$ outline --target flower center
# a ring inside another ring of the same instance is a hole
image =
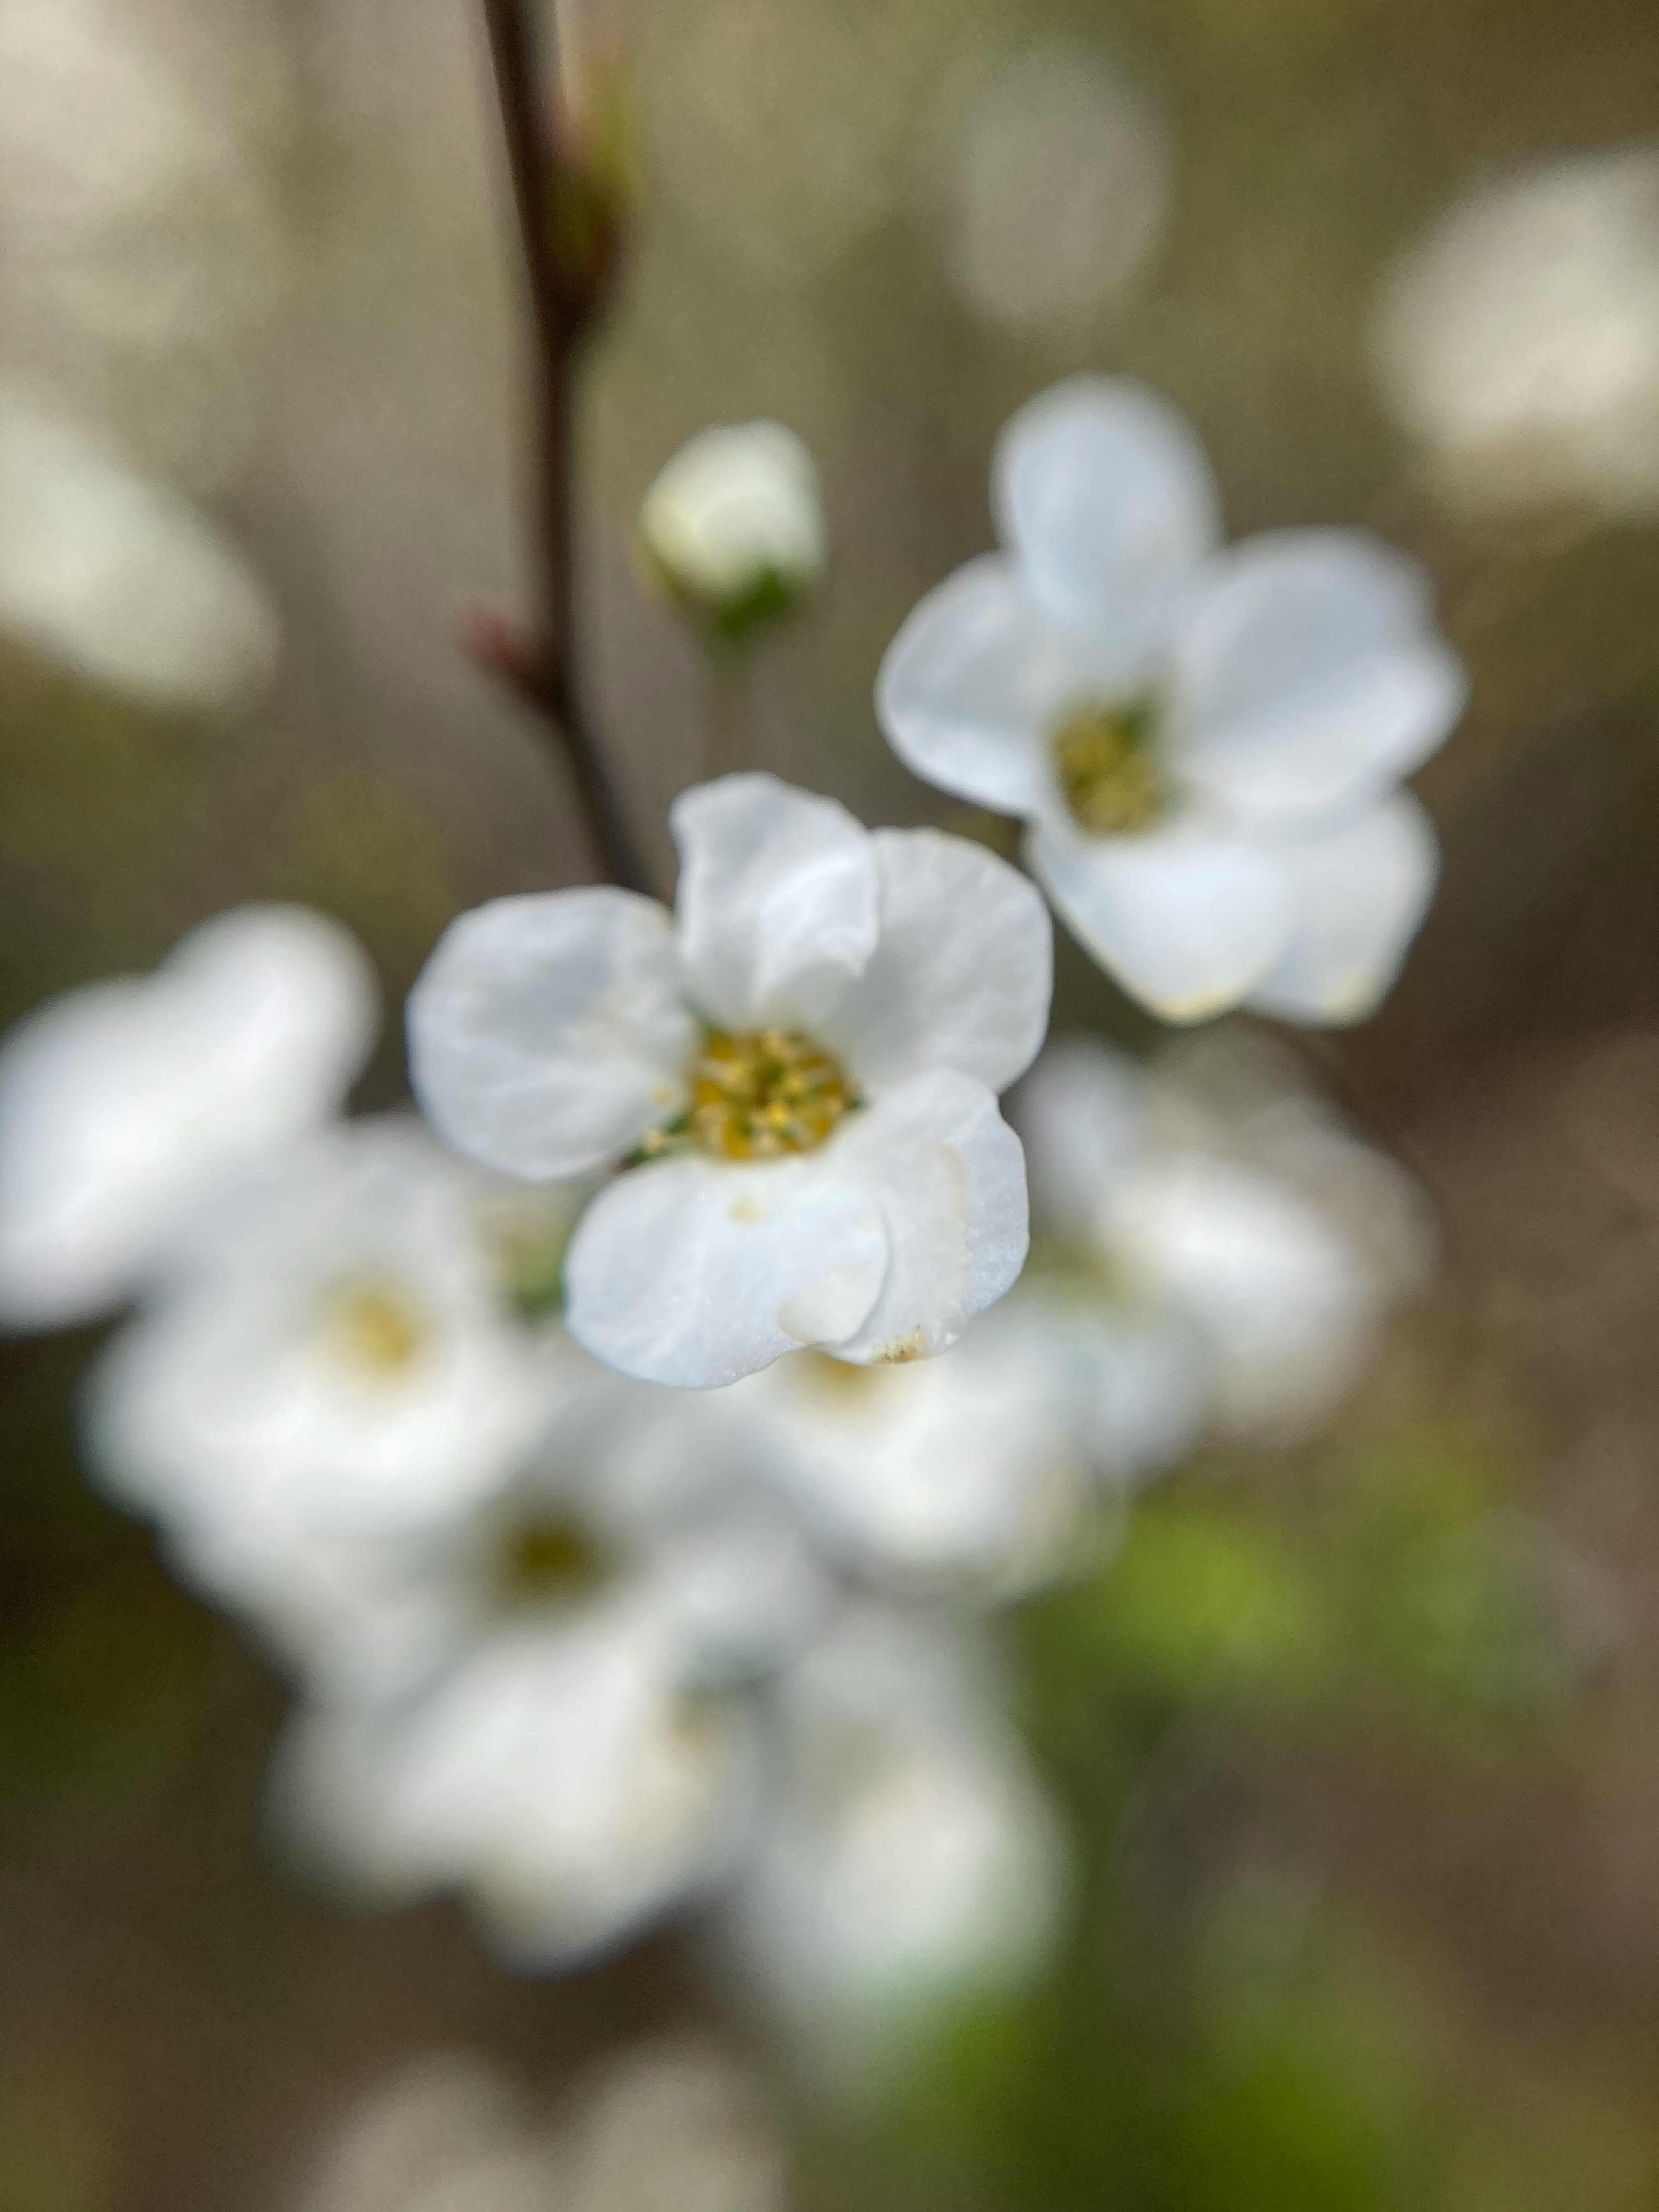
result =
[[[590,1595],[611,1578],[615,1565],[606,1547],[572,1517],[553,1515],[515,1525],[501,1546],[495,1562],[495,1584],[502,1601],[513,1606],[567,1602]]]
[[[1051,738],[1052,757],[1061,793],[1074,820],[1085,831],[1096,836],[1138,834],[1152,827],[1163,814],[1169,794],[1157,757],[1158,707],[1151,697],[1144,695],[1116,704],[1091,703],[1073,708],[1055,725]]]
[[[804,1035],[769,1029],[755,1036],[738,1036],[711,1031],[690,1073],[690,1135],[699,1147],[721,1159],[762,1159],[810,1151],[822,1145],[859,1101],[839,1063]]]
[[[345,1285],[334,1294],[327,1331],[331,1347],[341,1360],[357,1373],[376,1380],[391,1381],[400,1377],[424,1357],[431,1340],[431,1329],[425,1317],[398,1285],[390,1281],[366,1279]]]

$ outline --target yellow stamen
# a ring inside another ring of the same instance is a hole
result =
[[[1079,826],[1091,835],[1133,835],[1151,828],[1164,811],[1168,794],[1152,744],[1157,712],[1150,700],[1139,699],[1117,705],[1088,705],[1075,708],[1061,720],[1052,734],[1052,756],[1062,796]]]
[[[691,1072],[689,1132],[695,1144],[715,1157],[732,1160],[765,1159],[814,1150],[829,1138],[844,1115],[859,1103],[838,1061],[802,1035],[771,1029],[750,1036],[710,1033]]]
[[[398,1378],[420,1360],[428,1348],[431,1332],[423,1316],[396,1284],[366,1280],[348,1285],[337,1293],[332,1308],[330,1340],[339,1358],[354,1369],[377,1380]]]

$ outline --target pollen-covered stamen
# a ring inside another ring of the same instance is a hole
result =
[[[1151,829],[1164,812],[1168,793],[1157,755],[1158,709],[1152,698],[1143,696],[1115,704],[1090,704],[1073,708],[1055,726],[1051,741],[1054,766],[1060,787],[1073,818],[1091,835],[1131,835]]]
[[[811,1151],[827,1140],[846,1113],[860,1103],[841,1065],[810,1039],[797,1033],[769,1030],[745,1037],[712,1031],[691,1071],[688,1133],[698,1147],[720,1158],[736,1160],[762,1159]]]
[[[377,1381],[395,1381],[422,1359],[429,1347],[432,1332],[428,1320],[398,1284],[390,1280],[364,1279],[343,1285],[333,1296],[328,1317],[327,1337],[330,1347],[340,1362],[359,1375]]]

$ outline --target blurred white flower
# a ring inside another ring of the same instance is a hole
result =
[[[550,2212],[557,2203],[558,2175],[551,2139],[532,2130],[520,2100],[484,2058],[460,2051],[432,2053],[419,2059],[358,2100],[307,2160],[303,2178],[291,2201],[295,2212]]]
[[[231,540],[177,495],[143,477],[100,441],[16,392],[0,392],[0,629],[84,677],[164,710],[223,709],[246,704],[268,684],[275,668],[279,637],[276,614],[263,586]]]
[[[366,957],[339,926],[301,908],[249,906],[224,914],[189,934],[150,977],[111,979],[65,993],[19,1024],[0,1050],[0,1317],[17,1327],[53,1327],[88,1319],[133,1294],[235,1170],[318,1123],[336,1107],[368,1057],[378,1024],[375,986]]]
[[[732,1893],[725,1928],[740,1969],[808,2056],[836,2082],[858,2087],[902,2061],[920,2023],[952,2003],[1018,1981],[1039,1966],[1056,1930],[1067,1883],[1061,1830],[1015,1732],[1000,1711],[979,1650],[927,1616],[866,1604],[850,1607],[822,1641],[779,1680],[775,1692],[779,1769],[756,1850]]]
[[[641,544],[651,572],[700,623],[735,642],[795,607],[823,573],[828,549],[816,465],[800,438],[778,422],[758,421],[703,430],[681,448],[653,480],[642,503],[639,521]]]
[[[1030,821],[1030,862],[1071,929],[1124,988],[1169,1021],[1192,1022],[1242,1002],[1298,1022],[1342,1023],[1367,1016],[1387,991],[1431,899],[1438,863],[1427,816],[1396,784],[1437,749],[1462,711],[1464,672],[1433,627],[1427,581],[1417,565],[1359,532],[1279,531],[1221,549],[1217,494],[1202,452],[1185,420],[1153,392],[1127,381],[1077,377],[1031,401],[1002,432],[994,465],[994,505],[1007,551],[973,560],[923,599],[887,652],[877,690],[881,723],[906,765],[936,786]]]
[[[950,266],[959,291],[979,313],[1012,329],[1066,334],[1089,326],[1119,300],[1158,246],[1167,217],[1174,157],[1170,135],[1157,106],[1106,53],[1092,44],[1052,37],[1006,55],[953,123],[949,180],[952,233]]]
[[[734,1695],[707,1692],[683,1679],[684,1651],[670,1624],[635,1611],[600,1611],[577,1627],[524,1616],[484,1640],[425,1693],[394,1706],[349,1705],[301,1710],[279,1755],[275,1778],[276,1815],[293,1843],[337,1887],[367,1901],[397,1905],[451,1888],[464,1892],[483,1918],[497,1950],[526,1970],[569,1968],[620,1940],[725,1875],[752,1820],[757,1778],[755,1741],[746,1708]]]
[[[274,179],[261,167],[280,74],[270,21],[257,3],[161,23],[125,0],[9,0],[0,13],[0,307],[9,362],[78,418],[119,427],[122,441],[145,462],[195,486],[224,484],[245,460],[258,415],[265,334],[279,290],[284,247]]]
[[[1051,1047],[1021,1090],[1017,1108],[1030,1165],[1034,1209],[1050,1261],[1081,1262],[1079,1289],[1096,1301],[1166,1330],[1188,1349],[1194,1405],[1239,1439],[1289,1440],[1324,1418],[1364,1370],[1386,1310],[1426,1273],[1431,1238],[1416,1187],[1384,1156],[1352,1138],[1326,1106],[1291,1082],[1277,1055],[1255,1053],[1224,1033],[1171,1056],[1151,1074],[1097,1040],[1068,1039]]]
[[[498,1636],[589,1634],[602,1622],[635,1626],[675,1652],[689,1682],[724,1684],[774,1663],[809,1633],[828,1594],[793,1513],[740,1460],[708,1449],[702,1431],[669,1413],[683,1401],[607,1374],[565,1342],[556,1328],[544,1346],[546,1426],[513,1480],[456,1525],[359,1535],[318,1527],[315,1513],[257,1513],[234,1495],[210,1500],[173,1531],[172,1553],[185,1575],[251,1620],[315,1696],[330,1702],[383,1699],[428,1688],[440,1675],[473,1665],[479,1650]]]
[[[786,2196],[784,2147],[754,2077],[716,2046],[686,2039],[626,2049],[581,2079],[551,2124],[537,2124],[510,2086],[485,2059],[463,2051],[431,2053],[356,2101],[321,2143],[290,2203],[294,2212],[781,2212]]]
[[[1443,211],[1401,256],[1382,291],[1373,331],[1373,357],[1383,394],[1402,427],[1423,448],[1437,489],[1453,508],[1499,515],[1533,507],[1583,507],[1616,517],[1646,518],[1659,511],[1659,148],[1641,146],[1554,158],[1472,191]]]
[[[1072,1553],[1091,1510],[1092,1476],[1115,1456],[1099,1417],[1105,1384],[1095,1345],[1020,1289],[975,1323],[946,1356],[901,1367],[855,1367],[811,1352],[793,1354],[715,1400],[713,1411],[749,1431],[727,1445],[732,1457],[744,1445],[793,1499],[825,1552],[851,1572],[901,1592],[959,1591],[1006,1597],[1045,1579]]]
[[[1033,1058],[1047,1024],[1053,948],[1042,901],[1018,873],[975,845],[930,831],[867,833],[842,807],[760,775],[736,775],[682,793],[671,816],[683,859],[677,915],[623,890],[594,889],[500,900],[459,920],[441,941],[410,1002],[411,1066],[417,1097],[446,1139],[482,1163],[532,1179],[621,1168],[577,1227],[567,1261],[569,1330],[588,1351],[623,1373],[679,1388],[724,1385],[805,1345],[860,1364],[923,1358],[944,1348],[1017,1277],[1027,1243],[1023,1160],[995,1097]]]
[[[754,2075],[708,2043],[678,2040],[635,2049],[611,2062],[585,2089],[578,2113],[564,2131],[572,2169],[561,2212],[781,2212],[787,2196],[786,2147]]]
[[[89,1380],[88,1444],[104,1481],[123,1501],[185,1532],[238,1518],[252,1526],[367,1533],[427,1525],[464,1510],[503,1484],[523,1458],[548,1414],[549,1371],[542,1346],[508,1312],[500,1271],[481,1231],[475,1171],[440,1152],[412,1117],[392,1116],[324,1131],[251,1169],[193,1228],[173,1282],[106,1350]]]

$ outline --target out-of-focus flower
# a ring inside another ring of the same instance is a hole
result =
[[[504,1626],[423,1694],[395,1705],[319,1706],[301,1713],[277,1760],[277,1815],[301,1850],[339,1888],[372,1902],[398,1905],[447,1888],[466,1893],[504,1957],[527,1969],[565,1968],[581,1961],[717,1881],[728,1869],[752,1820],[758,1773],[750,1717],[736,1696],[707,1692],[684,1679],[684,1651],[671,1622],[634,1611],[601,1612],[577,1628],[528,1616]]]
[[[511,1475],[547,1417],[547,1376],[538,1347],[507,1311],[501,1279],[480,1229],[473,1170],[441,1152],[415,1121],[398,1116],[327,1129],[251,1170],[193,1229],[171,1285],[108,1347],[93,1376],[88,1441],[105,1481],[125,1501],[185,1530],[227,1521],[367,1533],[429,1524],[473,1505]]]
[[[787,2197],[785,2146],[755,2078],[710,2045],[684,2041],[648,2046],[623,2053],[588,2085],[576,2116],[565,2132],[573,2170],[565,2202],[569,2212],[781,2212]]]
[[[757,1847],[732,1898],[726,1929],[741,1968],[810,2057],[834,2079],[866,2085],[904,2056],[920,2022],[956,2002],[1017,1982],[1040,1962],[1056,1928],[1066,1885],[1064,1847],[1058,1824],[1015,1734],[998,1709],[978,1651],[923,1615],[855,1606],[775,1687],[779,1772]]]
[[[258,6],[216,10],[164,26],[127,0],[10,0],[0,15],[0,319],[7,331],[9,361],[78,418],[109,424],[145,466],[194,486],[222,486],[245,459],[258,412],[264,337],[281,289],[284,246],[273,179],[261,166],[282,70],[271,21]]]
[[[1067,1554],[1088,1513],[1094,1437],[1085,1416],[1100,1382],[1075,1340],[1018,1291],[973,1325],[951,1352],[933,1361],[898,1367],[856,1367],[814,1352],[794,1353],[714,1401],[722,1420],[747,1428],[730,1437],[728,1452],[746,1448],[792,1497],[827,1553],[854,1573],[901,1591],[965,1589],[1003,1597],[1044,1579]]]
[[[665,177],[664,210],[691,235],[698,258],[769,288],[807,285],[895,212],[915,165],[919,125],[945,73],[984,46],[998,9],[985,0],[910,0],[901,9],[857,0],[827,8],[809,0],[704,0],[697,8],[659,10],[641,47],[642,89],[654,167]]]
[[[842,807],[760,775],[736,775],[682,793],[672,813],[683,863],[676,917],[653,902],[609,888],[501,900],[459,919],[441,940],[410,1001],[411,1062],[417,1097],[445,1139],[483,1164],[532,1179],[621,1169],[578,1225],[566,1265],[570,1333],[592,1353],[627,1375],[679,1388],[724,1385],[805,1345],[859,1364],[904,1361],[940,1352],[1017,1277],[1027,1243],[1023,1160],[995,1097],[1032,1059],[1047,1025],[1053,947],[1041,900],[1017,872],[976,846],[933,832],[866,832]]]
[[[776,422],[761,421],[706,429],[684,445],[654,479],[641,506],[639,526],[641,550],[649,573],[700,626],[734,643],[793,611],[821,577],[828,552],[817,469],[810,452],[795,434]]]
[[[322,916],[295,907],[235,908],[192,931],[150,977],[107,980],[66,993],[19,1024],[0,1053],[0,1316],[16,1327],[50,1327],[87,1320],[131,1295],[237,1170],[318,1123],[337,1105],[370,1051],[377,1024],[375,989],[367,959],[348,933]]]
[[[1221,550],[1217,495],[1204,456],[1185,420],[1154,393],[1131,382],[1079,377],[1041,395],[1012,420],[997,446],[993,487],[999,530],[1010,550],[971,561],[921,603],[887,652],[877,690],[882,726],[907,765],[940,787],[1028,820],[1030,864],[1070,927],[1121,985],[1167,1020],[1190,1023],[1241,1002],[1303,1023],[1351,1022],[1370,1013],[1389,988],[1432,896],[1437,855],[1427,816],[1396,784],[1437,748],[1458,717],[1466,690],[1462,667],[1433,628],[1426,580],[1415,564],[1359,532],[1273,532]]]
[[[1373,356],[1384,396],[1401,425],[1423,449],[1437,487],[1451,507],[1499,516],[1531,508],[1583,507],[1615,517],[1646,518],[1659,511],[1659,149],[1645,146],[1556,158],[1474,190],[1441,213],[1389,274],[1374,325]]]
[[[1034,1205],[1045,1256],[1084,1297],[1165,1329],[1190,1348],[1194,1401],[1236,1437],[1278,1442],[1301,1433],[1328,1413],[1362,1371],[1386,1310],[1426,1272],[1429,1239],[1421,1198],[1394,1164],[1349,1135],[1327,1106],[1292,1081],[1279,1058],[1221,1034],[1168,1057],[1151,1075],[1102,1042],[1072,1038],[1052,1047],[1022,1089],[1017,1106],[1030,1164]]]
[[[1014,329],[1066,334],[1092,325],[1121,298],[1158,246],[1168,214],[1173,151],[1167,127],[1153,101],[1096,46],[1049,38],[1006,56],[954,123],[948,181],[952,228],[950,267],[961,294],[981,314]]]
[[[173,1533],[173,1550],[185,1574],[253,1621],[314,1694],[328,1701],[386,1698],[428,1687],[439,1675],[471,1666],[479,1650],[501,1635],[591,1635],[600,1624],[634,1625],[678,1653],[687,1680],[722,1685],[774,1663],[809,1634],[828,1595],[793,1514],[738,1455],[717,1453],[671,1411],[683,1401],[596,1368],[554,1332],[543,1347],[547,1425],[526,1463],[507,1485],[458,1525],[363,1535],[318,1528],[315,1513],[256,1514],[238,1497],[210,1501]]]
[[[586,2077],[551,2124],[536,2124],[511,2086],[483,2058],[463,2052],[431,2053],[360,2100],[322,2143],[292,2201],[293,2212],[780,2212],[787,2194],[783,2145],[753,2076],[715,2046],[687,2039],[627,2049]]]
[[[532,2130],[520,2099],[483,2057],[447,2051],[426,2055],[357,2101],[312,2155],[292,2200],[293,2212],[549,2212],[557,2200],[558,2177],[551,2140]]]
[[[0,629],[91,680],[164,709],[222,709],[247,703],[269,682],[279,647],[277,617],[265,591],[232,542],[177,495],[147,480],[94,438],[19,394],[0,392]]]

